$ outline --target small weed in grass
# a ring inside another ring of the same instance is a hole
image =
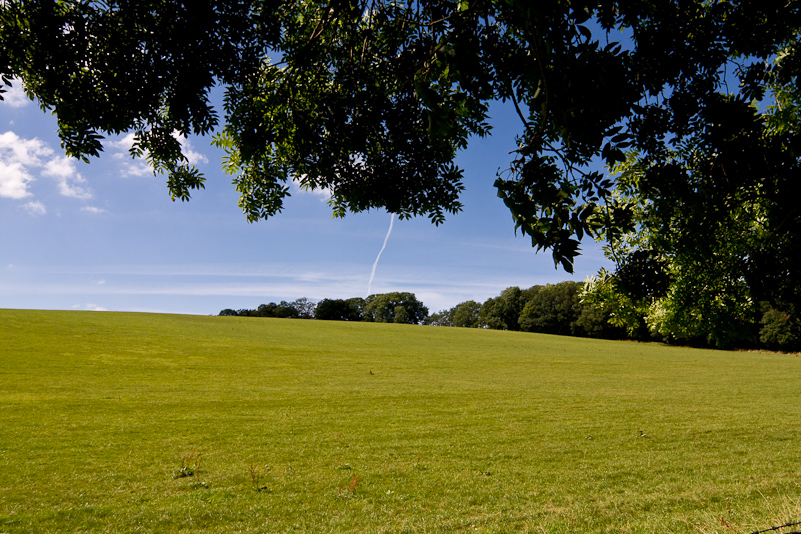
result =
[[[266,485],[262,485],[262,478],[263,476],[269,468],[268,466],[257,466],[251,458],[251,460],[248,465],[248,469],[252,490],[258,492],[269,489]]]
[[[358,475],[354,475],[351,480],[347,486],[344,491],[342,487],[343,486],[339,486],[339,490],[338,499],[347,499],[355,496],[356,487],[360,479]]]
[[[422,455],[419,455],[413,465],[413,469],[426,470],[427,466],[421,463]]]
[[[182,458],[180,469],[175,471],[173,478],[175,479],[198,475],[200,474],[200,468],[202,461],[202,453],[193,451]]]

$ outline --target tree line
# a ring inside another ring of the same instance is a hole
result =
[[[462,302],[448,309],[429,314],[429,310],[413,293],[397,292],[345,299],[322,299],[318,303],[304,297],[291,302],[262,304],[255,309],[221,310],[220,316],[268,317],[415,324],[437,326],[492,329],[607,339],[622,339],[725,348],[759,348],[784,351],[801,351],[801,327],[789,316],[765,303],[760,304],[761,313],[753,318],[750,323],[739,324],[741,332],[737,343],[723,347],[702,336],[679,337],[660,331],[649,318],[648,306],[633,306],[616,293],[611,281],[602,279],[603,272],[585,283],[568,281],[553,284],[535,285],[524,290],[514,285],[482,303],[472,300]]]
[[[676,329],[663,329],[664,316],[655,312],[664,303],[659,299],[642,297],[636,302],[629,301],[626,294],[616,289],[617,279],[603,271],[585,283],[569,281],[524,289],[511,287],[483,303],[470,300],[431,315],[425,320],[428,325],[499,329],[596,338],[653,341],[693,346],[735,349],[765,349],[791,352],[801,350],[801,324],[790,315],[764,302],[755,306],[757,311],[747,316],[740,315],[728,322],[710,319],[705,331],[684,329],[685,335],[676,335]],[[733,326],[737,330],[737,337],[730,335],[723,344],[725,332],[731,332]],[[709,337],[708,331],[718,332],[718,337]],[[736,307],[730,312],[732,317],[737,313]]]
[[[370,295],[366,298],[334,299],[324,299],[316,303],[306,298],[301,298],[291,302],[286,302],[263,304],[254,309],[225,309],[220,312],[220,316],[266,317],[351,321],[417,324],[424,323],[430,311],[413,293],[403,292],[390,292],[392,293]]]
[[[524,290],[516,286],[505,289],[500,295],[490,298],[483,303],[471,300],[458,304],[452,308],[432,314],[426,320],[426,324],[441,326],[466,327],[531,332],[559,335],[613,339],[621,339],[626,337],[626,331],[610,322],[610,315],[594,304],[586,302],[582,299],[584,284],[579,282],[565,281],[556,284],[536,285]]]
[[[403,292],[370,295],[366,298],[333,299],[325,298],[316,303],[308,298],[259,305],[256,309],[222,309],[220,316],[264,317],[416,324],[436,326],[468,327],[604,338],[621,338],[626,336],[625,329],[612,324],[609,319],[596,305],[582,302],[583,283],[566,281],[556,284],[526,288],[510,287],[482,304],[472,300],[460,303],[452,308],[429,314],[429,310],[413,293]]]

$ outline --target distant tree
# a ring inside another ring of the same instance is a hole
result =
[[[590,278],[585,284],[582,294],[582,298],[585,303],[603,311],[610,324],[625,331],[628,338],[642,340],[650,339],[652,334],[646,321],[649,307],[649,299],[635,298],[619,288],[619,278],[602,268],[598,274]]]
[[[787,313],[776,309],[764,303],[762,307],[763,313],[760,322],[760,330],[759,334],[760,342],[764,347],[771,350],[788,351],[796,351],[801,350],[801,324]]]
[[[413,293],[403,292],[393,292],[384,294],[370,295],[365,299],[364,314],[363,320],[373,322],[394,322],[412,324],[421,324],[428,315],[428,309],[417,299]]]
[[[254,316],[263,317],[275,317],[277,312],[277,305],[272,302],[268,304],[260,304],[254,312]]]
[[[300,311],[291,303],[284,301],[282,301],[278,304],[277,309],[278,313],[277,313],[276,317],[285,318],[296,318],[300,317]]]
[[[220,311],[219,316],[236,316],[238,315],[236,311],[232,309],[222,309],[224,310]]]
[[[579,314],[575,321],[571,326],[571,333],[576,336],[606,339],[625,339],[627,334],[625,329],[614,325],[610,322],[611,314],[592,303],[580,301],[579,308]]]
[[[519,287],[515,286],[506,289],[497,297],[488,299],[481,307],[479,313],[479,324],[484,327],[494,329],[518,331],[520,328],[518,320],[524,304],[522,291]]]
[[[544,286],[540,285],[535,285],[527,289],[522,290],[520,295],[521,303],[521,312],[527,303],[531,301]]]
[[[315,315],[315,311],[317,304],[307,298],[303,297],[295,300],[290,305],[298,311],[298,317],[304,319],[312,319]]]
[[[423,323],[435,326],[445,326],[468,327],[474,328],[479,326],[481,304],[473,300],[469,300],[458,304],[452,308],[429,315]]]
[[[396,323],[417,324],[417,322],[411,321],[410,314],[406,306],[402,305],[397,305],[394,309],[393,314],[393,318],[392,322]]]
[[[272,302],[268,304],[259,305],[253,314],[254,316],[263,317],[286,318],[295,318],[299,317],[299,311],[291,304],[285,301],[282,301],[277,304]]]
[[[522,330],[526,331],[560,335],[576,335],[578,331],[575,324],[580,314],[580,294],[583,284],[578,282],[567,281],[556,284],[549,284],[541,288],[525,306],[521,313],[519,321]]]
[[[501,315],[499,310],[500,306],[498,297],[491,297],[484,302],[480,309],[479,327],[500,330],[506,330],[506,323],[501,320]]]
[[[344,304],[344,301],[339,299],[330,299],[326,298],[318,301],[315,313],[315,319],[322,320],[346,320],[343,315],[341,304]]]
[[[451,315],[453,308],[446,310],[442,310],[438,312],[430,314],[422,323],[426,325],[437,326],[454,326],[451,317]]]
[[[456,327],[462,327],[475,328],[479,326],[480,320],[480,316],[481,304],[473,300],[469,300],[458,304],[450,310],[450,316],[452,325]]]
[[[361,309],[362,305],[358,302],[364,299],[357,298],[348,300],[336,299],[324,299],[317,303],[314,315],[315,319],[324,320],[359,321],[362,319]]]
[[[346,301],[350,308],[351,312],[351,318],[347,320],[360,321],[364,320],[364,310],[366,303],[364,298],[358,297],[354,297],[346,300]]]

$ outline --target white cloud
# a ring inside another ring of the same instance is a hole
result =
[[[110,147],[127,152],[133,146],[134,140],[134,133],[129,133],[123,137],[118,138],[116,141],[109,139],[106,143],[107,146]]]
[[[107,146],[119,150],[111,156],[122,161],[121,166],[121,175],[125,177],[144,177],[154,174],[154,168],[148,164],[145,158],[131,158],[129,152],[135,141],[135,134],[130,133],[114,141],[108,141]],[[203,154],[195,150],[190,140],[181,136],[177,131],[172,134],[174,138],[180,142],[182,151],[187,160],[190,165],[195,165],[208,163],[208,158]]]
[[[0,159],[0,197],[19,199],[31,196],[27,185],[35,179],[25,169],[20,163],[14,163],[8,164]]]
[[[35,180],[31,173],[31,169],[40,169],[40,175],[55,179],[60,193],[65,196],[82,199],[92,198],[92,194],[89,189],[80,185],[86,183],[86,179],[77,172],[75,159],[60,155],[38,138],[25,139],[10,131],[0,134],[0,197],[19,199],[31,196],[28,185]]]
[[[81,174],[77,172],[75,165],[76,159],[64,156],[56,157],[46,162],[42,171],[42,175],[52,177],[57,181],[60,193],[65,196],[82,199],[88,199],[93,197],[92,193],[87,189],[77,184],[85,184],[86,180]]]
[[[6,92],[2,94],[5,104],[11,107],[17,108],[25,106],[31,103],[31,101],[25,93],[20,80],[15,78],[11,80],[13,86],[5,87]]]
[[[34,215],[43,215],[47,213],[46,208],[44,204],[38,201],[32,201],[23,205],[23,207],[29,214]]]
[[[200,163],[208,163],[208,158],[204,155],[194,150],[192,144],[188,138],[179,136],[178,132],[174,132],[173,135],[181,144],[182,152],[186,157],[190,165],[196,165]]]
[[[12,163],[17,163],[27,166],[42,166],[44,163],[43,158],[51,158],[55,152],[42,141],[37,138],[31,139],[25,139],[21,138],[11,131],[0,134],[0,161]]]
[[[95,214],[107,213],[107,210],[98,207],[92,206],[85,206],[81,208],[81,212],[82,211]]]
[[[208,158],[201,153],[195,151],[190,148],[183,149],[184,154],[187,158],[190,165],[195,166],[201,163],[208,163]]]
[[[91,303],[87,303],[83,305],[79,304],[72,305],[72,309],[76,310],[80,310],[82,309],[92,311],[108,311],[107,309],[96,304]]]
[[[307,194],[319,197],[322,201],[326,202],[331,199],[332,194],[330,188],[320,188],[312,189],[303,185],[300,178],[292,178],[291,186],[290,184],[292,194]]]
[[[154,169],[146,161],[139,159],[130,159],[121,163],[121,176],[126,177],[141,177],[152,176],[154,173]],[[118,159],[124,159],[125,155],[121,153],[112,156]]]

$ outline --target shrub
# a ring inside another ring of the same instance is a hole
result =
[[[763,306],[764,311],[760,323],[761,328],[759,333],[760,341],[766,348],[773,350],[788,351],[792,351],[801,349],[801,327],[798,322],[793,318],[789,314],[769,306]]]

